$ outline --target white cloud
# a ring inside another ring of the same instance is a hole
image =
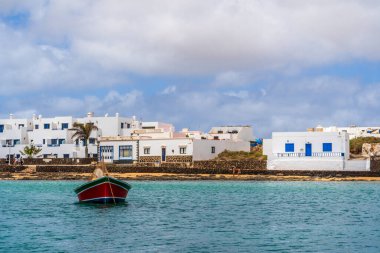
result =
[[[177,88],[175,87],[177,86],[169,86],[165,88],[161,93],[161,94],[166,95],[170,94],[175,93]]]
[[[247,91],[242,90],[240,91],[230,91],[223,93],[227,96],[234,97],[242,99],[248,98],[249,96],[249,92]]]
[[[287,73],[296,73],[302,68],[359,59],[372,60],[380,60],[380,14],[380,3],[376,1],[345,1],[341,0],[319,1],[289,1],[271,0],[265,1],[253,0],[223,1],[209,0],[200,2],[163,0],[159,1],[126,1],[110,0],[88,1],[59,0],[46,2],[41,1],[34,5],[28,3],[13,5],[8,1],[4,4],[6,10],[14,9],[27,10],[31,12],[30,24],[26,30],[20,31],[27,46],[35,49],[35,42],[42,41],[51,46],[68,43],[67,54],[72,58],[68,63],[56,56],[53,62],[42,55],[26,55],[19,60],[34,58],[54,77],[62,64],[74,65],[81,70],[88,70],[88,65],[95,67],[94,73],[100,69],[111,71],[127,71],[148,74],[188,75],[199,74],[219,74],[220,81],[234,82],[237,77],[239,83],[241,73],[256,74],[263,70],[275,70]],[[82,71],[75,71],[66,66],[74,77],[80,77]],[[42,75],[40,82],[51,82],[50,76]],[[14,51],[19,46],[16,42],[9,50]],[[1,37],[7,38],[13,32],[9,31]]]
[[[248,83],[249,78],[244,73],[240,73],[232,71],[229,71],[221,73],[217,75],[216,76],[216,77],[213,84],[214,86],[221,87],[225,86],[228,87],[240,86]]]

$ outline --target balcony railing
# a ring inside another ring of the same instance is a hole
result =
[[[289,152],[287,153],[275,153],[274,155],[277,157],[344,157],[345,155],[345,153],[337,152],[312,152],[310,156],[306,156],[306,153],[299,153]]]

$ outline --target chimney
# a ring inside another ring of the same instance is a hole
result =
[[[94,116],[94,113],[92,112],[88,112],[87,115],[88,118],[90,118]]]
[[[14,119],[14,116],[11,112],[9,115],[9,119]]]
[[[118,117],[119,117],[119,113],[116,113],[115,116]]]

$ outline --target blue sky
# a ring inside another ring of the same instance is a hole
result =
[[[126,116],[136,115],[140,119],[171,122],[179,129],[184,127],[206,130],[215,125],[252,125],[257,137],[268,137],[272,131],[301,131],[317,125],[380,125],[377,114],[380,110],[380,3],[373,0],[287,1],[275,0],[261,1],[257,0],[149,1],[96,0],[92,1],[54,0],[16,1],[4,0],[0,2],[0,98],[2,102],[0,117],[6,117],[10,112],[19,117],[30,117],[34,113],[46,116],[65,115],[82,116],[92,110],[98,115],[119,113]]]

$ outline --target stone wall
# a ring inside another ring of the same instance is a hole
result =
[[[182,155],[184,156],[167,156],[166,158],[166,162],[173,163],[191,163],[192,161],[192,156],[188,156]]]
[[[59,165],[73,165],[80,164],[78,165],[86,164],[90,164],[94,162],[98,162],[96,158],[35,158],[31,159],[23,159],[25,165],[42,165],[46,164]]]
[[[62,165],[58,166],[50,165],[40,165],[36,166],[36,172],[68,172],[87,173],[91,173],[94,171],[95,167],[96,166],[92,166],[68,165]]]
[[[370,168],[371,172],[380,172],[380,160],[378,159],[376,159],[372,158],[370,162]]]
[[[161,157],[159,156],[140,156],[139,158],[139,162],[146,163],[150,163],[161,162]]]
[[[193,166],[193,167],[203,169],[207,168],[208,169],[228,169],[249,170],[266,170],[266,161],[252,160],[230,161],[215,161],[209,160],[211,161],[194,161]]]
[[[27,168],[24,166],[15,166],[11,165],[1,164],[0,167],[0,172],[20,172],[25,169]]]
[[[206,168],[202,169],[198,168],[189,168],[167,167],[148,167],[126,166],[107,166],[110,173],[160,173],[183,174],[225,174],[260,175],[287,176],[295,176],[328,177],[380,177],[380,171],[307,171],[295,170],[277,171],[249,169],[245,169],[240,171],[224,168]],[[93,166],[61,166],[47,165],[45,166],[37,166],[36,171],[50,173],[55,172],[59,173],[64,172],[92,173],[95,167]],[[17,172],[21,169],[16,170],[15,168],[8,168],[8,172]]]

